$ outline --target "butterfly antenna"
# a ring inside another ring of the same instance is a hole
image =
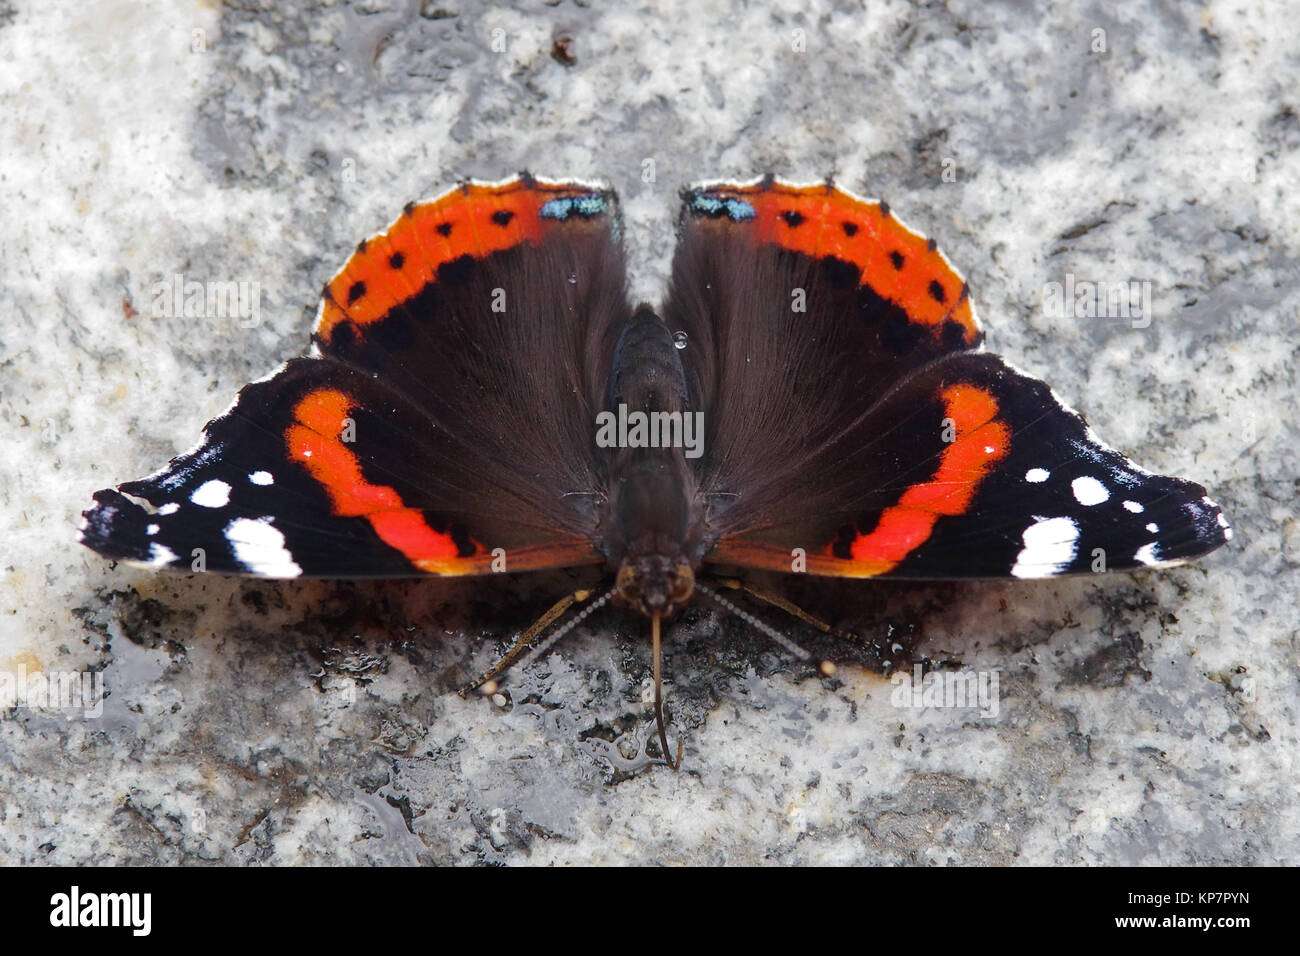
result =
[[[613,597],[617,590],[615,586],[594,600],[562,626],[555,631],[541,643],[532,649],[520,666],[525,669],[529,668],[542,657],[559,641],[590,615],[603,606]]]
[[[661,612],[655,612],[652,616],[652,644],[655,716],[663,759],[675,771],[680,768],[682,753],[682,742],[679,735],[676,762],[671,758],[667,740],[662,703],[661,660]]]
[[[694,589],[704,593],[726,610],[736,615],[800,660],[810,660],[813,655],[776,629],[697,580]],[[835,665],[828,661],[822,661],[818,668],[824,676],[832,676],[835,671]]]

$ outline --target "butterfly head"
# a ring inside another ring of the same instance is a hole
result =
[[[673,558],[663,554],[644,554],[627,557],[620,566],[616,578],[617,594],[623,603],[649,617],[667,617],[690,599],[694,592],[694,575],[690,564],[683,558]]]

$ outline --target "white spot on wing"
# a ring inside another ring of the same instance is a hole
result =
[[[1025,473],[1025,481],[1032,483],[1040,483],[1046,481],[1050,474],[1048,470],[1041,468],[1032,468]]]
[[[1149,522],[1145,527],[1147,531],[1154,534],[1159,532],[1159,525],[1154,522]]]
[[[160,529],[160,525],[151,523],[147,525],[146,530],[146,534],[150,536],[156,535]]]
[[[1069,517],[1055,517],[1037,520],[1022,533],[1023,546],[1011,570],[1013,576],[1024,578],[1044,577],[1061,573],[1074,559],[1079,535],[1078,525]]]
[[[176,560],[177,556],[170,548],[156,542],[150,544],[150,556],[149,565],[154,566],[164,566]]]
[[[249,481],[254,484],[264,486],[271,485],[274,483],[274,479],[270,472],[262,470],[248,474]]]
[[[1159,553],[1159,542],[1152,542],[1139,548],[1134,555],[1134,559],[1144,565],[1153,568],[1170,568],[1185,564],[1187,559],[1177,559],[1167,560],[1162,558]]]
[[[230,487],[226,482],[215,479],[211,479],[203,484],[191,494],[190,501],[194,504],[209,508],[217,508],[224,507],[229,501]]]
[[[284,546],[285,542],[284,535],[272,525],[269,516],[256,519],[238,518],[225,527],[224,533],[238,561],[250,572],[271,577],[290,578],[302,575],[302,569],[293,559],[291,554]]]
[[[1095,478],[1088,476],[1083,476],[1073,480],[1071,486],[1076,500],[1082,505],[1091,506],[1105,502],[1110,496],[1109,492],[1103,484]]]
[[[1122,502],[1123,507],[1130,512],[1135,513],[1141,513],[1144,511],[1144,507],[1140,503],[1130,500],[1126,500]]]

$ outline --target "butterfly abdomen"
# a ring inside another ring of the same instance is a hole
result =
[[[691,545],[692,528],[696,526],[694,478],[688,460],[703,454],[703,413],[690,407],[686,378],[676,345],[664,322],[650,309],[642,305],[621,335],[615,351],[606,407],[596,418],[596,445],[607,469],[609,493],[601,523],[608,564],[617,571],[621,594],[627,602],[644,611],[668,612],[691,594],[693,569],[700,562]]]

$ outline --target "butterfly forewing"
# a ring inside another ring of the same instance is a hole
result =
[[[594,549],[595,502],[603,495],[592,437],[593,406],[605,393],[614,340],[628,317],[616,198],[609,190],[582,183],[548,183],[526,176],[500,184],[465,184],[428,203],[410,205],[385,233],[365,241],[326,288],[313,338],[314,354],[245,389],[230,411],[207,426],[203,443],[155,476],[98,493],[83,526],[82,541],[107,556],[164,567],[284,577],[486,573],[599,562],[604,557]]]
[[[883,203],[858,199],[829,185],[797,187],[766,180],[749,186],[714,185],[686,191],[667,316],[670,327],[685,330],[684,362],[708,424],[709,449],[698,465],[701,505],[708,526],[706,562],[831,575],[925,578],[1030,577],[1178,563],[1204,554],[1228,540],[1226,521],[1198,484],[1149,474],[1103,444],[1042,384],[975,350],[981,340],[964,283],[931,242],[903,227]]]

